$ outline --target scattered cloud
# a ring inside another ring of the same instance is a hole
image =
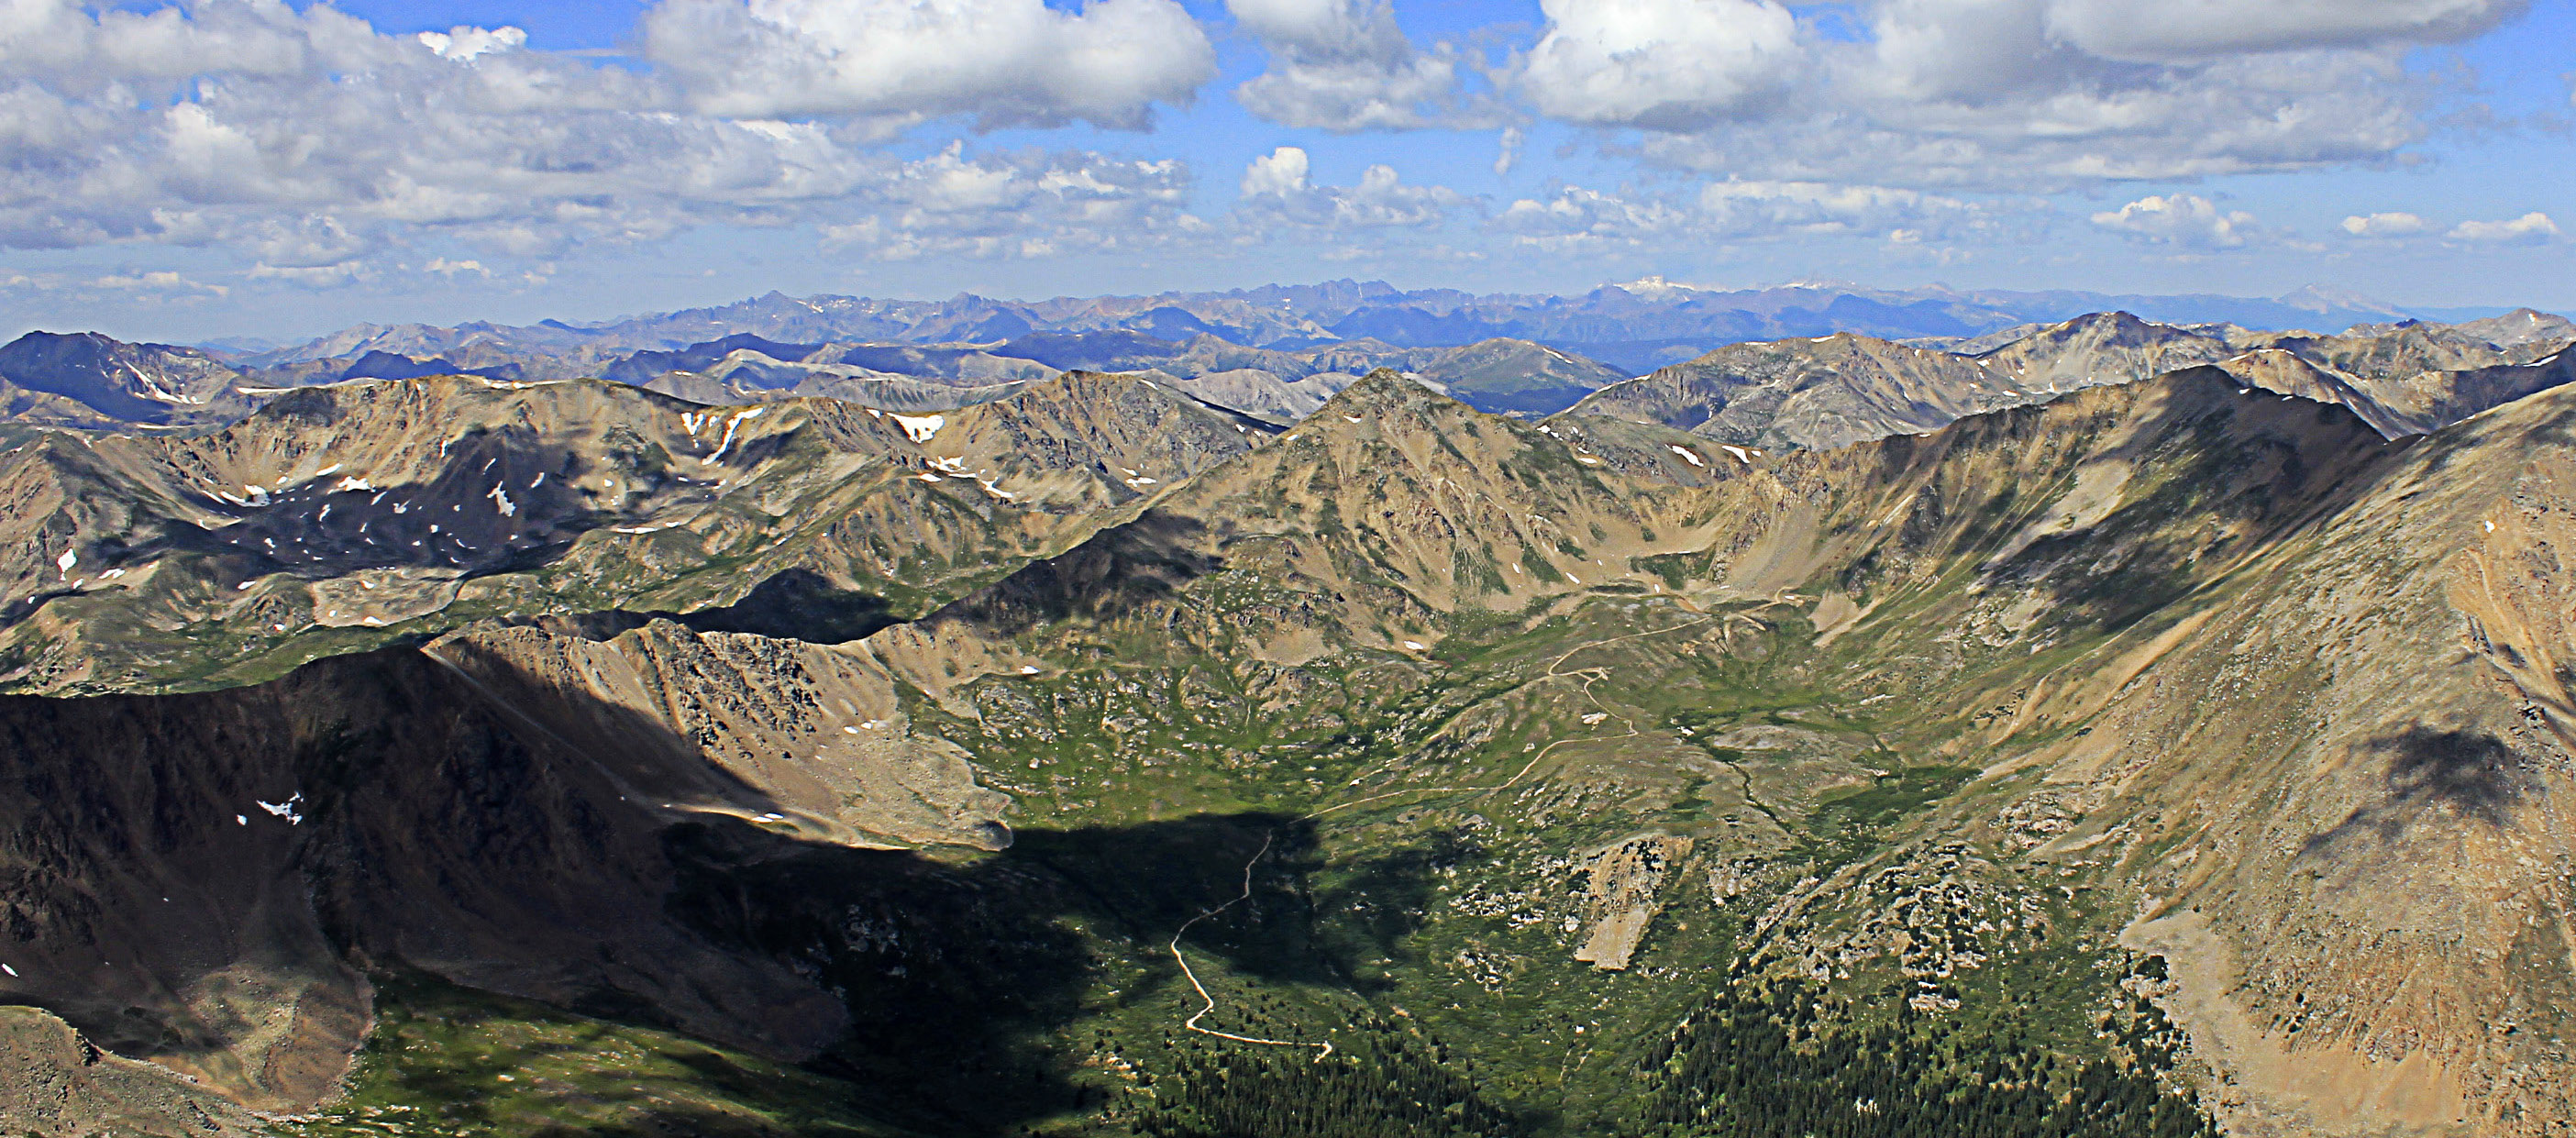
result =
[[[2239,210],[2225,210],[2207,198],[2185,193],[2167,196],[2151,195],[2126,204],[2116,211],[2097,212],[2090,217],[2093,224],[2145,242],[2196,251],[2239,248],[2264,232],[2252,214]]]
[[[250,279],[279,281],[310,288],[325,288],[374,277],[374,271],[364,262],[352,260],[333,264],[304,266],[280,266],[263,263],[255,264],[246,274]]]
[[[2427,133],[2443,79],[2406,64],[2409,49],[2485,34],[2526,10],[2526,0],[2173,0],[2149,12],[2112,0],[1864,0],[1838,26],[1784,0],[1540,0],[1542,23],[1417,42],[1399,24],[1396,0],[1225,0],[1217,30],[1253,43],[1268,62],[1231,95],[1269,124],[1333,132],[1455,128],[1495,130],[1494,175],[1563,170],[1587,146],[1612,174],[1566,174],[1602,186],[1643,165],[1616,191],[1555,182],[1498,204],[1370,164],[1345,186],[1318,180],[1326,150],[1279,145],[1244,167],[1235,200],[1193,213],[1189,135],[1168,144],[1094,131],[1140,131],[1197,99],[1218,72],[1211,34],[1175,0],[650,0],[623,60],[536,49],[516,26],[389,34],[333,6],[264,0],[0,0],[0,249],[159,245],[228,252],[171,258],[196,276],[84,268],[12,277],[18,289],[178,298],[387,282],[539,280],[589,246],[651,243],[703,226],[794,228],[866,258],[1023,258],[1281,239],[1340,248],[1387,240],[1413,258],[1450,236],[1496,248],[1655,250],[1828,236],[1946,257],[1968,242],[2019,241],[2051,223],[2038,195],[2402,161]],[[2094,226],[2158,250],[2305,249],[2291,235],[2192,192],[2143,196],[2089,216]],[[2342,219],[2345,237],[2505,247],[2558,240],[2549,215],[2458,222],[2376,211]],[[1066,150],[975,132],[1080,126]]]
[[[173,297],[185,297],[195,295],[221,297],[229,294],[229,287],[198,282],[174,271],[161,270],[129,273],[112,273],[96,277],[82,283],[94,288],[126,293],[147,293]]]
[[[2471,35],[2521,10],[2500,0],[2297,0],[2280,6],[2180,0],[2148,12],[2109,0],[1879,0],[1861,7],[1866,36],[1769,39],[1759,58],[1779,61],[1777,98],[1753,98],[1701,116],[1618,120],[1656,130],[1642,145],[1650,161],[1718,176],[1886,184],[2002,192],[2061,192],[2117,183],[2301,170],[2386,161],[2426,135],[2424,111],[2437,81],[2403,66],[2408,46]],[[1536,100],[1542,111],[1576,123],[1602,120]]]
[[[1974,203],[1959,198],[1894,187],[1826,183],[1730,180],[1707,185],[1699,195],[1699,204],[1713,227],[1732,237],[1804,234],[1861,234],[1916,244],[1929,238],[1952,238],[1968,230],[1992,228],[1997,214],[2012,206]]]
[[[677,53],[682,32],[783,38],[769,68],[742,68],[729,58],[720,78],[673,58],[647,73],[528,48],[516,27],[389,35],[323,4],[299,10],[264,0],[211,0],[144,11],[87,7],[74,0],[14,0],[0,35],[0,248],[64,248],[123,241],[233,247],[255,264],[247,278],[318,287],[379,274],[393,248],[431,235],[506,258],[562,258],[584,242],[647,243],[705,224],[830,226],[846,237],[873,226],[889,256],[938,249],[1105,247],[1137,242],[1172,227],[1187,169],[1177,160],[1127,161],[1090,154],[903,160],[871,144],[890,124],[960,114],[986,125],[1070,121],[1142,126],[1155,101],[1186,100],[1213,68],[1205,35],[1169,0],[1097,0],[1075,13],[1048,9],[1037,0],[945,0],[827,5],[796,0],[669,0],[646,16],[646,53]],[[994,216],[973,218],[960,195],[979,183],[1003,187]],[[802,107],[814,113],[799,122],[770,117]],[[719,40],[697,45],[701,64]]]
[[[1471,204],[1467,197],[1445,187],[1405,185],[1392,167],[1381,164],[1366,167],[1357,186],[1314,185],[1310,180],[1310,158],[1301,147],[1281,147],[1248,163],[1235,215],[1248,231],[1257,232],[1284,226],[1340,230],[1431,226],[1443,221],[1452,213]]]
[[[2538,244],[2558,236],[2560,231],[2555,222],[2545,213],[2534,211],[2515,219],[2494,221],[2463,221],[2448,232],[2448,237],[2454,240],[2496,244]]]
[[[884,259],[901,260],[939,253],[979,257],[1038,257],[1073,251],[1145,247],[1194,237],[1206,231],[1206,224],[1183,210],[1190,182],[1189,170],[1176,160],[1122,160],[1081,153],[1047,154],[1031,152],[971,158],[955,143],[935,155],[903,164],[884,183],[868,190],[863,216],[820,226],[825,239],[834,245],[863,248]]]
[[[1692,198],[1676,201],[1652,194],[1614,194],[1581,187],[1559,187],[1551,198],[1514,200],[1490,221],[1487,227],[1525,245],[1557,251],[1651,246],[1682,241],[1731,243],[1817,236],[1854,236],[1913,246],[1953,240],[1973,233],[2008,238],[2011,219],[2020,214],[2038,215],[2045,207],[2034,201],[1982,202],[1894,187],[1805,182],[1730,180],[1707,184]]]
[[[1565,186],[1544,199],[1517,199],[1490,220],[1487,227],[1519,244],[1558,253],[1635,245],[1688,233],[1695,220],[1690,210],[1653,197],[1634,199],[1581,187]]]
[[[2339,226],[2347,234],[2355,237],[2372,238],[2404,237],[2421,233],[2429,228],[2428,223],[2418,215],[2407,212],[2381,212],[2365,215],[2346,216]]]

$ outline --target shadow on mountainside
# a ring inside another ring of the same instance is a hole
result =
[[[2406,446],[2386,440],[2345,407],[2241,393],[2232,378],[2210,368],[2159,379],[2175,389],[2153,422],[2141,425],[2130,481],[2147,481],[2145,493],[2088,524],[2038,539],[1986,572],[2011,586],[2044,590],[2055,610],[2104,632],[2116,632],[2184,598],[2300,531],[2359,501],[2395,467]],[[2058,490],[2038,481],[2032,487],[2049,497],[2021,501],[2017,487],[1986,507],[1984,540],[1999,544],[2054,505]],[[1979,430],[2009,435],[2036,427],[2016,422],[2024,412],[1979,418]]]
[[[2352,810],[2340,823],[2304,841],[2301,855],[2330,856],[2361,836],[2372,836],[2384,845],[2394,845],[2411,829],[2446,814],[2500,828],[2508,822],[2511,809],[2537,790],[2537,782],[2524,768],[2524,761],[2500,738],[2484,731],[2441,729],[2418,723],[2364,744],[2360,752],[2384,758],[2380,799]]]
[[[734,604],[679,613],[654,613],[648,615],[668,617],[698,632],[744,633],[822,644],[837,644],[860,639],[899,622],[883,596],[839,588],[822,575],[809,569],[797,568],[783,571],[763,580]]]
[[[522,673],[497,656],[456,655],[453,667],[413,648],[319,661],[271,683],[204,694],[0,701],[0,948],[20,974],[0,981],[0,1001],[49,1007],[113,1051],[174,1061],[269,1108],[307,1105],[331,1086],[367,1024],[365,971],[394,968],[606,1018],[680,1031],[847,1079],[867,1112],[938,1134],[1001,1134],[1080,1102],[1069,1074],[1084,1055],[1065,1030],[1100,1006],[1187,1003],[1165,943],[1184,922],[1244,891],[1246,862],[1271,841],[1250,877],[1251,897],[1191,931],[1192,958],[1265,979],[1345,983],[1365,954],[1388,955],[1401,927],[1318,936],[1315,880],[1323,864],[1309,828],[1262,813],[1023,833],[1003,852],[869,850],[815,842],[754,820],[775,806],[657,720]],[[1334,894],[1381,903],[1428,889],[1425,862],[1374,864]],[[282,1034],[268,1016],[292,1008]]]
[[[1025,566],[983,592],[947,606],[922,619],[925,626],[955,620],[975,625],[998,638],[1016,636],[1046,624],[1072,619],[1106,622],[1171,596],[1191,580],[1223,570],[1225,559],[1203,551],[1209,536],[1206,522],[1150,509],[1132,521],[1098,533],[1066,553]]]

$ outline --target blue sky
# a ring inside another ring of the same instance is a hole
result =
[[[364,321],[585,318],[725,301],[764,291],[1037,297],[1374,277],[1410,287],[1566,292],[1649,275],[1724,287],[1824,278],[1868,284],[2270,295],[2315,282],[2419,306],[2528,305],[2576,310],[2576,3],[2499,0],[1884,0],[1785,6],[1772,0],[1215,0],[654,0],[650,3],[351,2],[332,7],[239,0],[85,6],[69,0],[5,0],[0,28],[0,329],[93,327],[138,338],[295,337]]]

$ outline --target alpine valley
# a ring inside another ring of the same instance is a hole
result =
[[[222,350],[33,332],[0,354],[0,1128],[11,1135],[979,1135],[2151,1138],[2576,1134],[2576,713],[2576,324],[2541,312],[2408,314],[2321,289],[2268,301],[1796,289],[1717,294],[1649,281],[1558,300],[1335,285],[1031,304],[779,297],[595,326],[366,327],[299,346]]]

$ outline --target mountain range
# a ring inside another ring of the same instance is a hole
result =
[[[2384,319],[2321,335],[2103,311],[1911,340],[1838,328],[1721,344],[1635,376],[1543,339],[1248,344],[1159,315],[1155,328],[1009,329],[998,305],[933,345],[834,327],[667,320],[684,343],[604,349],[573,375],[523,345],[358,338],[301,361],[57,336],[0,350],[24,406],[0,465],[0,1127],[40,1134],[1620,1135],[2552,1135],[2575,1123],[2576,835],[2553,805],[2576,788],[2571,648],[2576,326],[2530,310],[2450,324]]]

